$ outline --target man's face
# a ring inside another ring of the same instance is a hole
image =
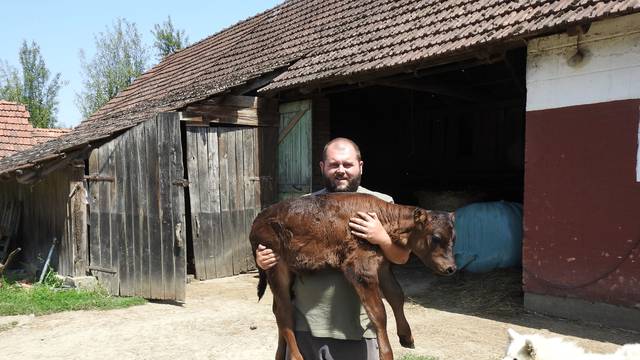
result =
[[[326,160],[320,162],[321,171],[323,175],[325,186],[329,192],[354,192],[359,188],[362,172],[362,168],[363,162],[358,160],[356,152],[351,144],[340,142],[336,142],[327,147]]]

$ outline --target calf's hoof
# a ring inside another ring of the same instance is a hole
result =
[[[410,334],[409,336],[403,335],[399,335],[399,340],[402,347],[414,349],[415,348],[414,341],[413,337]]]

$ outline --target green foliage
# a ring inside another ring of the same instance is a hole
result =
[[[95,36],[96,54],[91,60],[87,60],[83,51],[80,52],[80,57],[83,76],[83,90],[76,96],[76,103],[84,118],[88,117],[129,85],[140,75],[145,71],[148,59],[147,51],[142,43],[142,38],[134,22],[130,23],[125,19],[119,18],[114,22],[113,27],[109,28]]]
[[[169,16],[167,20],[161,24],[155,24],[154,28],[151,32],[155,38],[153,47],[156,49],[156,55],[159,62],[165,57],[187,46],[188,46],[188,37],[185,36],[185,31],[175,29]]]
[[[19,58],[22,72],[9,65],[6,61],[0,65],[0,98],[10,101],[18,102],[26,105],[30,115],[30,122],[35,127],[48,128],[56,126],[56,117],[58,102],[57,97],[62,84],[60,72],[52,77],[50,72],[47,68],[40,51],[40,47],[33,41],[29,44],[24,40],[19,51]]]
[[[42,285],[47,286],[51,288],[59,288],[61,287],[63,283],[62,279],[59,278],[53,268],[49,267],[48,268],[47,272],[45,275],[42,282]]]
[[[110,296],[103,291],[92,291],[69,289],[52,288],[44,284],[39,284],[29,288],[24,288],[15,283],[10,283],[3,279],[0,279],[0,316],[30,314],[42,315],[56,312],[76,310],[93,310],[97,309],[102,310],[121,308],[147,303],[145,299],[138,297],[114,297]]]

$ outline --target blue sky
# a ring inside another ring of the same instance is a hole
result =
[[[29,1],[5,1],[2,6],[2,19],[0,23],[0,59],[17,68],[19,67],[18,52],[23,40],[34,41],[38,43],[47,66],[53,75],[59,72],[67,83],[60,91],[57,117],[59,126],[75,126],[81,121],[81,115],[75,103],[76,93],[81,92],[82,82],[79,55],[79,50],[83,48],[89,60],[95,55],[94,35],[105,31],[107,26],[111,27],[115,19],[120,17],[136,24],[150,55],[150,64],[155,62],[155,51],[151,48],[153,41],[151,32],[154,24],[163,22],[170,14],[174,27],[185,30],[191,44],[218,31],[281,3],[283,0],[243,0],[239,1],[201,0],[166,1],[166,0],[145,1],[131,0],[90,1],[66,0],[31,0]]]

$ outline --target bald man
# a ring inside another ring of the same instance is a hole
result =
[[[325,360],[348,359],[361,360],[378,359],[378,347],[375,331],[355,291],[340,272],[329,269],[310,274],[298,275],[293,285],[295,312],[295,334],[301,353],[306,360]],[[363,165],[359,148],[352,140],[337,137],[326,144],[323,151],[323,159],[319,162],[324,182],[325,188],[310,195],[314,195],[335,192],[357,192],[370,194],[389,202],[394,202],[390,196],[360,187]],[[392,243],[390,238],[375,214],[360,212],[357,217],[351,218],[349,224],[352,234],[379,246],[388,260],[398,264],[404,263],[408,260],[410,252]],[[272,250],[260,245],[256,251],[256,262],[259,267],[266,270],[274,266],[278,260],[278,256]]]

